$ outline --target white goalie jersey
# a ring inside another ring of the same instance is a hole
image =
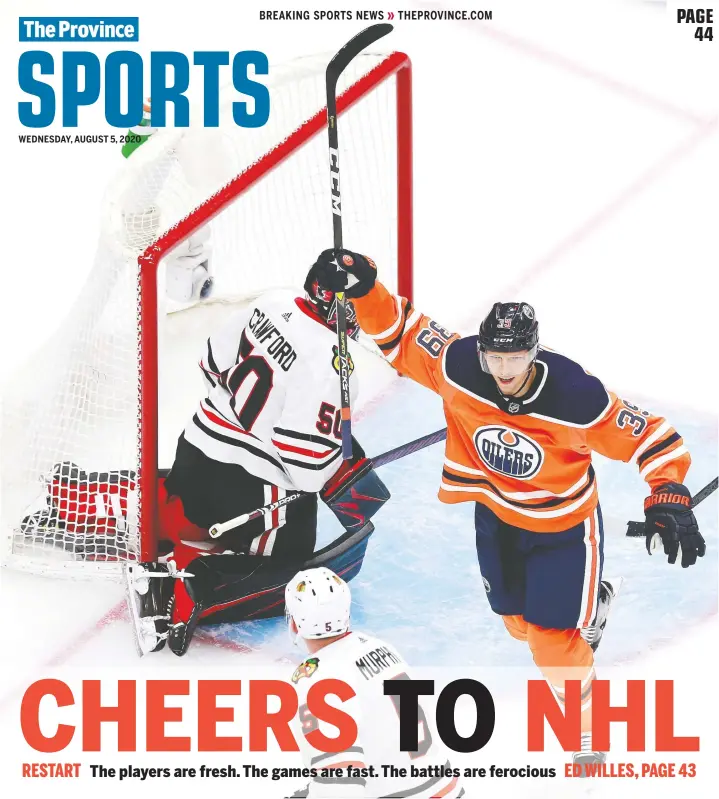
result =
[[[418,748],[416,752],[401,752],[399,746],[399,717],[395,697],[383,694],[384,681],[411,678],[411,669],[394,647],[379,639],[358,631],[353,631],[304,660],[291,676],[298,695],[299,710],[294,722],[293,733],[300,749],[304,766],[313,771],[306,795],[311,799],[315,797],[397,797],[458,799],[464,795],[459,769],[452,766],[445,749],[420,705],[419,712]],[[311,746],[305,738],[307,732],[319,728],[329,739],[337,736],[337,728],[312,716],[307,706],[307,695],[313,684],[324,679],[340,679],[354,688],[355,696],[339,705],[334,698],[328,702],[351,716],[357,724],[357,736],[353,745],[341,752],[325,754]],[[389,766],[405,770],[406,776],[390,776]]]
[[[274,291],[261,296],[250,306],[234,314],[223,328],[209,338],[200,365],[209,390],[184,432],[186,440],[213,460],[240,465],[253,475],[282,488],[318,492],[341,466],[340,395],[337,335],[316,316],[307,302],[289,291]],[[357,394],[356,375],[350,358],[350,390],[353,403]]]

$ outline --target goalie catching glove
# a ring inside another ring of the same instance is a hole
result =
[[[330,249],[322,252],[312,268],[311,273],[318,281],[322,287],[335,293],[344,291],[347,298],[352,299],[365,296],[374,287],[377,275],[376,264],[368,257],[343,249]]]
[[[703,557],[706,550],[705,542],[700,532],[691,506],[692,502],[690,493],[684,485],[672,482],[657,486],[645,501],[645,531],[647,551],[651,554],[662,544],[669,563],[674,565],[681,549],[681,564],[684,569],[695,564],[698,557]]]
[[[179,303],[187,303],[207,299],[211,294],[213,285],[211,231],[209,225],[205,225],[179,244],[165,260],[166,270],[166,294],[169,299]]]

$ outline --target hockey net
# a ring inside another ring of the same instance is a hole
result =
[[[2,418],[1,516],[4,565],[56,577],[119,576],[124,560],[153,560],[156,554],[158,464],[170,467],[175,443],[203,393],[197,365],[205,340],[228,312],[270,287],[293,286],[300,294],[304,276],[320,251],[332,245],[332,224],[325,102],[325,70],[329,57],[320,56],[269,68],[270,119],[262,128],[168,129],[157,131],[133,153],[107,195],[96,261],[87,283],[62,328],[28,368],[43,381],[32,394],[21,391],[5,397]],[[338,104],[344,242],[349,248],[372,255],[389,286],[411,296],[411,66],[405,54],[359,55],[342,75]],[[180,242],[209,225],[214,283],[210,299],[189,307],[169,307],[165,300],[163,260]],[[227,104],[238,98],[221,98],[225,119],[232,119]]]

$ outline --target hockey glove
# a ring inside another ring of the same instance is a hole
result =
[[[165,290],[167,298],[179,303],[196,302],[209,296],[213,287],[211,228],[206,224],[182,242],[165,260]]]
[[[661,542],[670,564],[675,564],[681,548],[681,564],[684,569],[695,564],[698,557],[703,557],[706,550],[705,542],[699,531],[695,516],[691,508],[691,494],[683,484],[671,482],[656,487],[645,501],[645,533],[647,550],[651,556]]]
[[[353,531],[360,529],[369,521],[390,497],[390,493],[375,471],[371,460],[367,459],[362,452],[361,457],[356,457],[349,461],[344,461],[337,473],[331,478],[321,491],[320,496],[337,517],[346,530]]]
[[[334,250],[330,249],[322,252],[308,274],[308,281],[316,278],[322,287],[335,293],[345,291],[347,299],[352,299],[365,296],[374,286],[377,275],[376,264],[368,257],[343,249]],[[339,263],[341,270],[337,269]]]

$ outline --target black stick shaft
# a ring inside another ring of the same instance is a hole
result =
[[[365,48],[392,31],[393,26],[386,24],[378,24],[365,29],[350,40],[331,60],[326,70],[327,119],[329,150],[334,249],[339,250],[343,247],[338,132],[336,101],[337,83],[341,74],[353,59]],[[344,291],[335,294],[338,343],[338,352],[341,405],[341,420],[342,458],[350,461],[352,454],[350,381],[345,295]],[[338,271],[342,267],[338,263]]]
[[[439,442],[445,440],[447,435],[447,427],[435,432],[409,442],[389,451],[372,458],[372,461],[375,467],[379,467],[403,458],[415,452]]]

